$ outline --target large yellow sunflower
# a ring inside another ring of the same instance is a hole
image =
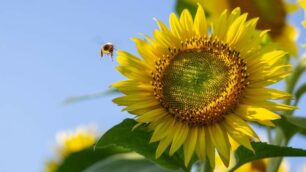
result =
[[[230,152],[231,146],[229,142],[229,136],[240,144],[251,150],[250,138],[258,138],[256,134],[249,126],[246,121],[254,121],[264,125],[273,126],[271,121],[280,117],[271,110],[292,110],[291,106],[277,103],[269,100],[292,98],[289,94],[278,90],[266,87],[286,77],[291,70],[291,66],[284,62],[285,51],[275,50],[271,44],[263,47],[261,43],[267,31],[259,31],[255,29],[258,19],[247,20],[247,14],[241,14],[239,7],[230,12],[224,11],[212,25],[211,30],[208,26],[203,8],[199,5],[194,20],[188,10],[184,10],[179,18],[174,13],[170,15],[170,29],[160,21],[156,20],[160,30],[154,30],[153,37],[146,36],[145,40],[133,38],[142,60],[127,52],[119,51],[117,60],[120,65],[116,68],[129,79],[112,85],[126,95],[112,100],[119,105],[127,107],[123,109],[137,116],[136,121],[147,124],[153,132],[150,142],[159,142],[156,154],[157,159],[170,145],[169,154],[173,155],[182,145],[184,154],[185,165],[189,164],[191,158],[195,152],[199,159],[204,160],[207,156],[212,167],[215,163],[215,149],[218,152],[224,164],[228,166],[230,158]]]
[[[45,172],[53,172],[57,171],[58,168],[62,161],[72,153],[78,152],[79,151],[84,150],[89,147],[94,145],[97,140],[97,136],[96,129],[92,127],[80,127],[73,131],[62,132],[57,135],[57,141],[59,145],[56,149],[57,154],[55,159],[50,160],[46,161]]]
[[[287,22],[286,18],[289,12],[296,10],[296,5],[287,3],[286,0],[178,0],[191,5],[196,5],[196,3],[200,3],[204,8],[209,16],[208,19],[215,20],[224,9],[231,10],[237,7],[241,8],[242,12],[248,12],[248,18],[252,18],[259,17],[260,19],[257,26],[260,29],[264,30],[268,29],[270,30],[269,34],[273,41],[277,43],[279,47],[293,55],[297,55],[297,46],[295,42],[297,36],[297,32],[294,27]]]

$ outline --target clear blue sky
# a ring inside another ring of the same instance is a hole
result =
[[[109,41],[114,42],[118,49],[122,49],[136,54],[136,50],[130,38],[137,36],[141,33],[151,34],[156,27],[152,17],[158,18],[167,23],[169,13],[174,9],[174,1],[154,0],[149,1],[129,0],[113,0],[109,1],[103,0],[76,0],[72,1],[64,0],[41,1],[37,0],[13,0],[7,1],[1,0],[0,5],[0,95],[0,134],[1,138],[0,147],[0,172],[14,172],[18,171],[33,172],[41,172],[45,160],[53,154],[52,149],[55,143],[55,134],[59,131],[74,128],[83,124],[96,123],[102,132],[130,115],[119,112],[122,110],[111,102],[112,96],[81,102],[70,105],[63,105],[63,100],[67,97],[106,90],[110,84],[124,78],[115,70],[116,62],[108,58],[99,60],[99,51],[101,43]],[[299,147],[306,148],[305,138],[295,137],[291,145]],[[298,163],[306,162],[306,158],[290,158],[291,165],[295,169],[299,169]],[[297,17],[292,17],[294,23],[298,25],[302,17],[301,10]],[[305,110],[298,112],[302,115],[306,115]],[[305,97],[301,103],[305,104]],[[300,39],[305,41],[305,36]]]

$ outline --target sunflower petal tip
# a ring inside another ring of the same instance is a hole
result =
[[[155,154],[155,159],[159,159],[163,153],[163,151],[157,149],[156,153]]]
[[[241,8],[240,7],[236,7],[233,11],[232,9],[232,13],[240,13],[241,12]]]
[[[200,9],[204,11],[204,9],[202,5],[198,2],[197,3],[198,11]]]
[[[130,38],[133,42],[137,44],[138,43],[141,41],[139,38],[135,37],[131,38]]]
[[[252,146],[248,149],[254,154],[256,154],[256,153],[253,147]]]
[[[171,146],[169,153],[169,156],[173,156],[175,152],[174,149],[171,149],[172,148]]]
[[[132,131],[133,131],[141,125],[143,124],[141,123],[137,123],[137,124],[133,126]]]
[[[185,158],[184,163],[185,167],[188,167],[190,160],[186,159]]]

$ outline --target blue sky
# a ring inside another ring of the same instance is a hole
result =
[[[0,19],[1,23],[0,30],[0,97],[0,134],[2,138],[0,144],[0,171],[7,172],[19,171],[32,172],[42,171],[44,161],[53,154],[52,149],[55,143],[55,134],[61,130],[72,129],[80,125],[92,123],[97,124],[100,130],[104,131],[130,115],[120,112],[120,108],[111,102],[112,96],[63,106],[63,100],[70,96],[86,94],[106,90],[110,84],[124,78],[115,70],[116,62],[108,58],[99,59],[99,50],[102,43],[110,41],[115,43],[117,49],[122,49],[137,54],[135,47],[130,38],[135,37],[140,37],[139,33],[151,34],[156,27],[152,17],[158,18],[167,23],[168,16],[174,7],[174,1],[154,0],[155,1],[117,0],[108,1],[104,0],[76,0],[72,1],[64,0],[54,0],[50,1],[30,0],[26,1],[19,0],[1,1],[0,2]],[[305,140],[300,137],[295,137],[291,145],[306,148]],[[290,162],[295,163],[295,169],[299,169],[298,164],[306,163],[306,158],[290,158]],[[290,18],[297,26],[303,17],[300,10],[298,15]],[[300,114],[305,115],[306,110],[300,110]],[[305,40],[304,34],[299,40]],[[301,103],[305,104],[305,98]]]

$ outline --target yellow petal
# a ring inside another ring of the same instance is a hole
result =
[[[148,84],[143,83],[133,80],[126,80],[124,81],[120,81],[113,84],[112,83],[112,87],[113,87],[117,89],[121,92],[125,94],[138,93],[152,93],[153,89],[152,85],[148,83]]]
[[[244,26],[247,16],[247,14],[243,14],[243,15],[239,17],[229,26],[226,37],[226,42],[230,44],[231,45],[235,45],[240,38],[240,36],[241,36],[243,32]]]
[[[149,73],[153,68],[140,60],[140,59],[133,55],[127,52],[123,51],[117,51],[118,57],[117,56],[117,61],[120,65],[132,67],[141,71],[146,72],[150,75],[150,73]]]
[[[160,104],[158,101],[153,99],[154,100],[145,101],[133,104],[123,109],[122,111],[131,111],[139,109],[150,108],[154,107]]]
[[[278,103],[267,101],[255,101],[251,99],[245,99],[242,101],[242,105],[243,104],[256,107],[260,107],[270,110],[280,111],[285,110],[292,110],[297,109],[297,107],[284,104]]]
[[[238,7],[233,10],[232,11],[228,18],[228,26],[229,26],[239,17],[241,13],[241,9]]]
[[[180,122],[176,122],[176,123],[173,128],[170,128],[168,129],[173,131],[174,135],[171,147],[170,148],[169,155],[172,156],[182,145],[185,141],[188,134],[189,129],[188,125],[183,124]]]
[[[159,108],[155,109],[137,117],[136,120],[138,122],[146,123],[147,122],[151,122],[159,119],[167,115],[167,112],[162,108]]]
[[[245,90],[245,97],[246,97],[250,99],[259,100],[259,101],[283,99],[292,99],[293,97],[292,98],[291,94],[271,88],[249,88]]]
[[[254,152],[254,150],[250,143],[250,138],[247,136],[243,134],[238,130],[236,130],[236,126],[234,129],[231,124],[230,126],[228,122],[226,122],[225,121],[224,126],[228,132],[229,134],[232,138],[233,139],[238,143],[242,145],[250,150]]]
[[[227,16],[228,18],[227,10],[225,10],[220,16],[220,18],[213,23],[212,28],[212,36],[216,38],[220,38],[218,39],[223,40],[225,38],[226,32],[228,28],[227,27]]]
[[[174,35],[179,38],[184,40],[187,37],[184,37],[184,32],[183,34],[182,28],[179,21],[177,17],[174,13],[171,13],[170,16],[169,20],[171,30]]]
[[[203,161],[206,157],[205,149],[206,147],[205,136],[205,132],[204,127],[200,127],[199,129],[198,127],[198,142],[196,146],[196,152],[199,159]]]
[[[136,47],[138,51],[141,56],[149,66],[154,66],[154,64],[155,56],[151,50],[149,43],[147,41],[139,39],[140,38],[133,38],[132,40],[135,42],[136,46]]]
[[[156,159],[158,159],[170,144],[172,140],[172,137],[167,137],[162,140],[160,142],[157,148],[156,153]]]
[[[209,161],[211,168],[214,169],[215,165],[215,147],[213,143],[212,144],[212,139],[210,135],[210,131],[209,133],[208,128],[209,127],[205,128],[205,133],[206,147],[206,151]]]
[[[207,36],[208,30],[206,18],[204,11],[201,5],[199,3],[198,6],[197,12],[195,16],[195,19],[193,27],[196,34],[202,36],[202,37]]]
[[[189,130],[189,133],[183,148],[184,148],[184,158],[185,166],[189,166],[188,165],[191,159],[195,149],[198,138],[197,139],[198,135],[198,128],[196,127],[194,127]]]
[[[150,143],[158,141],[162,139],[168,135],[169,128],[173,128],[174,123],[175,125],[175,120],[170,120],[169,118],[168,120],[164,120],[159,122],[159,123],[154,129],[154,131],[150,140]]]
[[[193,27],[193,20],[191,15],[189,11],[190,10],[184,9],[180,17],[180,21],[181,25],[184,30],[185,31],[183,31],[187,38],[188,36],[189,38],[193,36],[194,35],[192,25]]]
[[[213,144],[216,148],[222,160],[226,167],[227,166],[229,165],[230,150],[230,146],[227,134],[218,124],[215,124],[208,127],[207,126],[210,136],[210,138]]]
[[[131,79],[145,83],[151,82],[149,81],[152,80],[152,77],[146,73],[144,72],[142,72],[134,68],[125,66],[117,66],[116,69],[122,74],[130,79]]]
[[[228,114],[225,118],[225,119],[224,123],[229,127],[230,127],[237,132],[238,132],[247,136],[250,138],[254,138],[259,139],[259,138],[253,129],[243,120],[237,115],[233,114]],[[227,131],[229,132],[228,129]]]

